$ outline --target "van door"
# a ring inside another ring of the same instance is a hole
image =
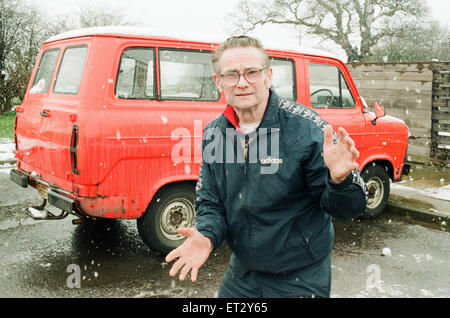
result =
[[[70,147],[73,142],[73,129],[81,94],[82,81],[88,49],[88,45],[85,40],[84,43],[72,43],[66,46],[55,45],[43,50],[36,70],[23,104],[23,113],[18,115],[16,128],[17,146],[17,155],[21,162],[20,168],[49,183],[71,191],[72,189],[67,183],[72,180],[74,171],[71,171]]]
[[[352,83],[348,75],[336,61],[332,60],[317,58],[306,59],[306,75],[309,91],[305,92],[309,98],[309,105],[323,117],[326,121],[332,125],[336,132],[341,125],[346,130],[354,141],[357,148],[360,153],[364,153],[365,143],[364,139],[366,132],[365,121],[362,112],[362,106],[359,101],[358,96],[356,91],[352,90]],[[357,161],[360,163],[361,155]]]

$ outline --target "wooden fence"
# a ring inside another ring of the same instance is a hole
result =
[[[374,100],[383,100],[387,115],[394,116],[403,120],[409,128],[410,134],[408,152],[408,161],[413,162],[441,164],[449,165],[450,139],[450,118],[449,114],[450,84],[450,62],[433,62],[429,63],[353,63],[347,65],[360,94],[367,102],[372,112]]]

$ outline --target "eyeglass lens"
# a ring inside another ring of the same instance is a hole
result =
[[[260,80],[261,76],[261,73],[264,68],[262,69],[252,69],[246,70],[243,74],[244,77],[246,81],[250,83],[254,83]],[[229,73],[225,73],[222,77],[225,83],[228,85],[233,86],[231,85],[236,85],[239,81],[241,74],[237,72],[227,72]]]

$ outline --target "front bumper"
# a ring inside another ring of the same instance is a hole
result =
[[[411,166],[408,164],[404,164],[402,170],[402,174],[400,175],[404,176],[409,175],[410,170]]]

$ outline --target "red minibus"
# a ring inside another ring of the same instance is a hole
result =
[[[43,200],[42,206],[28,209],[29,215],[36,219],[61,219],[71,214],[76,216],[75,224],[87,219],[137,219],[138,230],[144,242],[153,249],[166,253],[180,244],[184,238],[175,232],[178,226],[192,226],[194,215],[195,186],[201,161],[202,128],[225,110],[226,102],[215,86],[210,63],[211,53],[218,43],[151,35],[142,29],[122,27],[105,27],[84,29],[59,35],[44,42],[37,58],[22,105],[16,108],[15,133],[17,168],[11,171],[10,177],[17,185],[35,187]],[[280,96],[312,108],[336,129],[341,126],[347,130],[355,142],[360,154],[358,162],[369,191],[367,208],[363,217],[374,217],[382,212],[389,196],[390,180],[398,182],[409,167],[405,163],[408,141],[408,129],[403,121],[386,115],[383,106],[375,105],[375,113],[369,111],[364,99],[360,96],[345,64],[339,59],[325,52],[309,49],[276,49],[266,45],[273,72],[273,88]]]

